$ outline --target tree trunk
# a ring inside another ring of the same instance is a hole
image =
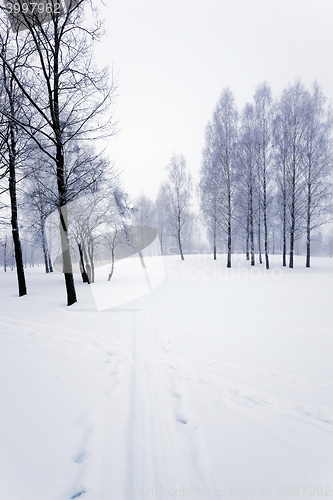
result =
[[[72,270],[72,266],[69,245],[68,234],[67,230],[68,226],[67,207],[64,204],[61,209],[60,218],[60,228],[61,242],[63,262],[63,270],[65,278],[65,283],[67,295],[67,305],[69,306],[73,304],[77,301],[73,274]]]
[[[293,217],[291,217],[291,221],[290,238],[290,249],[289,264],[289,268],[293,268],[293,266],[294,258],[293,260],[294,254],[294,222]]]
[[[48,255],[49,269],[50,273],[54,272],[53,271],[53,268],[50,254],[49,250],[47,250]]]
[[[231,238],[231,220],[229,216],[228,225],[228,230],[227,249],[227,268],[231,268],[231,252],[232,248],[231,245],[232,241]]]
[[[246,234],[246,260],[249,260],[249,226],[249,206],[248,208],[247,213],[247,217]]]
[[[283,235],[283,266],[286,267],[286,254],[287,250],[286,239],[286,194],[284,191],[283,198],[283,229],[282,227]]]
[[[114,269],[114,248],[112,248],[111,251],[111,270],[108,276],[108,281],[110,281],[113,275]]]
[[[227,267],[230,268],[231,268],[231,254],[232,248],[231,241],[232,243],[231,236],[231,224],[229,221],[228,226],[228,250],[227,263]]]
[[[216,217],[214,220],[214,224],[213,241],[213,246],[214,260],[218,259],[217,258],[217,254],[216,241],[216,234],[217,228]]]
[[[44,259],[45,267],[45,272],[48,273],[50,272],[49,263],[49,258],[47,250],[46,239],[44,229],[42,224],[42,246]]]
[[[259,263],[262,264],[261,244],[261,206],[261,202],[259,199],[259,203],[258,220],[258,247],[259,259]]]
[[[89,262],[87,253],[85,244],[83,243],[82,247],[85,263],[86,261],[86,270],[88,281],[87,281],[89,285],[92,281],[91,272],[91,267]]]
[[[160,242],[161,254],[163,257],[163,234],[161,230],[160,237]]]
[[[309,172],[308,190],[307,203],[307,219],[306,236],[307,240],[306,245],[306,267],[310,267],[311,245],[311,187],[310,170]]]
[[[263,205],[264,225],[264,242],[265,260],[266,268],[268,271],[269,267],[268,246],[268,237],[267,216],[267,203],[266,182],[266,175],[265,166],[264,168],[263,189]]]
[[[4,272],[6,272],[7,268],[7,234],[6,237],[4,244]]]
[[[283,267],[286,267],[286,259],[287,247],[286,243],[287,219],[287,200],[286,179],[286,166],[284,161],[283,163],[283,229],[282,227],[283,235]]]
[[[182,248],[181,242],[180,225],[180,221],[178,221],[177,236],[178,243],[180,255],[181,256],[181,260],[185,260],[184,259]]]
[[[80,256],[80,267],[82,279],[83,283],[89,283],[88,275],[87,274],[84,263],[84,259],[82,250],[82,246],[81,243],[78,243],[78,247]]]
[[[42,246],[44,259],[45,271],[48,274],[50,272],[49,267],[49,261],[46,249],[44,242],[43,242]]]
[[[295,194],[296,196],[295,189],[296,182],[295,175],[295,162],[293,166],[292,188],[291,212],[291,217],[290,238],[290,251],[289,264],[289,268],[293,268],[294,258],[294,251],[295,229]]]
[[[15,147],[15,140],[13,127],[11,123],[10,128],[11,142],[9,156],[9,190],[11,206],[11,220],[12,232],[15,254],[16,265],[18,284],[19,292],[19,296],[23,296],[27,294],[27,290],[24,271],[22,250],[19,233],[17,210],[16,180],[15,163],[16,152]]]
[[[91,283],[94,283],[94,251],[93,244],[93,240],[92,237],[89,241],[88,246],[88,252],[90,261],[91,271]]]
[[[232,219],[231,198],[231,193],[230,176],[230,172],[228,175],[228,244],[227,268],[231,268],[231,264],[232,244],[232,227],[231,223]]]
[[[250,229],[251,247],[251,266],[254,266],[255,264],[255,253],[254,242],[254,238],[253,221],[252,224],[252,228]]]
[[[250,181],[250,190],[249,197],[250,195],[249,206],[249,225],[250,235],[251,255],[251,266],[255,266],[255,259],[254,238],[254,233],[253,212],[253,195],[252,182],[252,178]]]

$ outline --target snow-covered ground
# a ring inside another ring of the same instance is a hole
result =
[[[226,270],[223,254],[213,263],[212,256],[187,256],[183,263],[176,257],[164,258],[166,278],[159,286],[147,294],[112,308],[97,311],[89,287],[76,280],[79,303],[66,308],[63,276],[59,273],[45,275],[42,268],[27,268],[28,296],[18,298],[14,272],[0,273],[0,500],[120,500],[124,498],[238,498],[242,497],[313,498],[333,497],[333,260],[313,258],[311,269],[304,268],[304,257],[296,257],[295,269],[281,268],[281,256],[272,257],[272,268],[266,272],[263,265],[251,268],[242,255],[233,257],[233,268]],[[115,274],[109,285],[115,298],[121,286],[116,262]]]

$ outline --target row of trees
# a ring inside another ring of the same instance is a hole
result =
[[[289,247],[289,268],[294,266],[295,241],[305,237],[306,249],[306,266],[310,268],[311,242],[314,237],[318,238],[318,228],[332,219],[332,172],[333,160],[332,135],[333,115],[319,86],[315,83],[310,91],[299,81],[287,87],[278,99],[274,99],[269,85],[265,82],[257,87],[253,102],[246,104],[239,114],[232,91],[227,88],[222,92],[206,129],[199,184],[197,190],[200,206],[200,217],[191,212],[191,200],[193,193],[192,179],[183,156],[173,154],[167,168],[167,178],[161,184],[157,198],[154,203],[143,195],[138,199],[136,221],[141,224],[152,225],[158,230],[163,255],[166,240],[169,247],[176,241],[180,255],[183,260],[183,241],[189,251],[191,234],[195,233],[196,251],[201,249],[200,235],[204,226],[216,260],[218,247],[222,242],[227,254],[227,267],[231,267],[232,252],[243,248],[251,265],[255,265],[255,253],[259,254],[259,263],[264,255],[265,267],[269,270],[269,252],[274,252],[277,239],[281,241],[282,264],[286,266],[288,243]],[[326,236],[326,247],[330,246]]]
[[[277,220],[281,228],[283,265],[286,266],[287,240],[289,240],[289,267],[293,268],[295,240],[306,234],[306,266],[310,267],[311,239],[314,229],[331,219],[332,211],[332,168],[333,162],[332,137],[332,111],[325,107],[325,99],[319,86],[315,83],[309,92],[299,80],[283,91],[279,99],[273,100],[271,90],[266,82],[258,86],[252,103],[247,103],[238,115],[231,89],[225,89],[222,93],[206,130],[205,145],[199,185],[201,208],[205,225],[212,239],[216,259],[216,242],[220,231],[226,235],[228,252],[227,267],[231,267],[232,239],[234,235],[244,234],[247,258],[251,260],[251,265],[255,264],[255,240],[257,240],[260,263],[263,243],[266,268],[269,269],[269,232]]]
[[[103,183],[114,189],[115,173],[109,161],[103,157],[99,141],[115,133],[113,114],[115,94],[115,85],[109,77],[107,68],[100,69],[94,64],[93,47],[104,32],[96,9],[91,0],[68,0],[58,9],[59,1],[48,0],[46,9],[42,12],[32,8],[34,4],[25,0],[15,0],[15,6],[20,5],[19,14],[8,16],[8,2],[0,8],[0,177],[3,195],[9,194],[10,222],[15,250],[15,257],[20,297],[27,293],[18,220],[18,195],[23,201],[22,206],[29,213],[30,229],[41,239],[46,267],[49,271],[51,266],[45,235],[45,220],[52,211],[57,210],[59,218],[65,281],[68,306],[77,301],[72,268],[68,231],[67,204],[84,193],[98,190]],[[5,201],[1,210],[3,224],[7,222]]]

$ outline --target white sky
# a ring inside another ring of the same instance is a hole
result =
[[[198,179],[205,128],[223,88],[229,86],[233,92],[239,109],[253,97],[256,85],[267,79],[274,93],[278,95],[285,86],[299,76],[308,87],[316,79],[321,84],[325,95],[333,101],[333,0],[128,0],[108,1],[108,5],[99,9],[106,22],[108,34],[98,52],[98,59],[113,66],[117,76],[119,96],[116,115],[119,122],[120,132],[110,142],[110,153],[118,169],[123,171],[124,186],[131,196],[138,196],[142,190],[154,199],[160,182],[165,175],[165,168],[173,152],[184,154],[194,179]]]

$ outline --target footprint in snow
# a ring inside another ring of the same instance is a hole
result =
[[[105,362],[106,364],[110,364],[113,360],[114,353],[110,353],[110,351],[107,355],[107,357]]]
[[[91,454],[89,452],[83,451],[77,456],[77,458],[75,460],[76,463],[82,463],[88,459],[90,458]]]
[[[188,421],[182,418],[177,418],[177,421],[182,423],[183,424],[187,424],[188,422]]]
[[[71,500],[73,500],[79,497],[83,494],[87,492],[86,491],[83,491],[79,492],[75,494],[71,497]]]
[[[176,421],[181,423],[185,425],[188,423],[188,420],[185,415],[184,412],[178,409],[178,410],[175,411],[175,415]]]

